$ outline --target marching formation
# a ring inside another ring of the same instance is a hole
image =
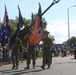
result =
[[[24,54],[27,56],[26,61],[27,66],[23,68],[26,69],[30,69],[31,58],[32,60],[33,69],[35,69],[36,63],[36,47],[39,45],[34,45],[28,41],[29,37],[29,35],[27,35],[25,39],[27,39],[27,47],[26,48],[22,46],[22,42],[18,37],[17,35],[13,44],[12,48],[9,49],[9,59],[8,59],[10,64],[11,62],[13,64],[12,69],[13,70],[14,69],[18,69],[19,67],[19,61],[23,62],[23,59],[21,61],[22,56],[23,57],[23,53],[21,53],[26,51],[27,54]],[[46,61],[47,61],[48,68],[47,66],[48,70],[49,69],[52,62],[52,52],[51,47],[53,44],[52,40],[48,37],[49,32],[45,31],[45,33],[44,31],[45,35],[42,40],[44,45],[43,50],[43,60],[41,68],[44,69],[45,69]],[[1,52],[2,54],[3,50],[0,44],[1,49],[0,47],[0,54],[1,60],[0,61],[1,63],[0,64],[2,64],[2,61],[3,57],[1,57]]]
[[[27,66],[23,68],[25,69],[30,69],[31,57],[33,62],[32,65],[33,65],[33,69],[35,69],[36,61],[37,52],[36,51],[37,48],[36,48],[39,44],[41,40],[43,43],[43,60],[41,68],[44,69],[45,69],[46,62],[48,66],[47,68],[49,69],[52,62],[52,52],[51,48],[53,44],[53,43],[52,39],[48,37],[49,33],[47,30],[45,30],[42,24],[42,15],[45,13],[42,13],[41,8],[40,2],[39,4],[39,8],[38,13],[34,22],[32,22],[32,23],[29,27],[25,26],[27,27],[24,27],[24,23],[23,20],[19,6],[18,5],[19,15],[17,28],[14,34],[12,36],[12,32],[10,26],[8,15],[6,7],[6,4],[5,7],[5,12],[3,22],[1,26],[0,33],[0,65],[2,66],[3,61],[7,61],[7,57],[9,57],[8,59],[9,63],[12,63],[13,64],[12,69],[12,70],[14,69],[18,69],[19,67],[19,61],[21,61],[22,63],[23,52],[25,52],[27,53],[23,55],[26,55],[27,65]],[[24,35],[23,39],[27,40],[26,43],[27,41],[27,45],[26,47],[24,46],[23,45],[22,39],[21,39],[18,37],[22,35]],[[25,34],[21,33],[22,34],[18,33],[23,29],[21,28],[25,28]],[[55,3],[59,3],[55,1],[55,2],[51,4],[54,5]],[[30,30],[29,32],[30,28],[32,28],[31,31]]]

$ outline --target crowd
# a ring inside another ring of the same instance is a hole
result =
[[[6,46],[2,46],[0,43],[0,66],[4,65],[3,64],[3,62],[8,62],[8,64],[12,64],[13,66],[12,67],[12,71],[14,69],[18,69],[19,65],[19,61],[21,61],[22,64],[23,62],[23,61],[25,58],[27,63],[25,64],[27,64],[26,68],[25,66],[24,69],[30,69],[31,58],[32,60],[33,69],[35,69],[36,61],[38,55],[38,51],[39,51],[38,45],[36,45],[36,46],[31,43],[28,41],[29,37],[29,35],[28,35],[24,38],[27,39],[27,47],[26,47],[22,45],[22,42],[18,37],[17,35],[14,43],[12,47],[10,49],[8,44],[4,45]],[[52,48],[50,48],[53,44],[52,40],[50,40],[52,39],[48,37],[49,32],[45,31],[45,34],[42,40],[43,42],[44,47],[43,48],[43,60],[41,68],[44,69],[45,69],[46,62],[48,66],[47,68],[49,69],[52,62],[52,51],[50,49]]]

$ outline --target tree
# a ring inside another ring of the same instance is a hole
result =
[[[45,19],[46,18],[42,18],[42,24],[44,29],[46,29],[47,23]]]
[[[17,16],[15,19],[11,19],[9,20],[10,22],[10,26],[13,34],[14,34],[17,28],[18,18]],[[27,25],[28,26],[31,25],[32,21],[32,18],[30,19],[23,18],[25,29]],[[44,17],[42,19],[42,24],[44,29],[46,29],[47,23]],[[37,14],[34,14],[33,17],[33,21],[35,21]],[[26,40],[25,39],[21,39],[25,45]],[[55,39],[53,38],[55,37],[50,35],[50,36],[54,42]],[[2,23],[0,19],[0,27]],[[22,35],[24,35],[25,31],[24,32],[23,30]],[[30,31],[31,31],[33,27],[33,25],[31,29],[30,27]],[[20,38],[23,38],[21,35]]]
[[[10,20],[10,26],[13,34],[16,30],[17,28],[17,26],[15,20],[11,19]]]
[[[55,39],[53,35],[49,34],[49,38],[51,38],[53,42],[54,44],[55,42],[54,43]]]
[[[63,43],[69,46],[69,41],[70,43],[70,47],[76,47],[76,37],[74,36],[72,37]]]

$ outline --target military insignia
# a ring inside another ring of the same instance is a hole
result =
[[[38,28],[37,32],[38,36],[41,36],[43,32],[41,28]]]

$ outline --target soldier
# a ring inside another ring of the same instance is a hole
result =
[[[26,69],[30,69],[29,65],[30,65],[31,60],[32,58],[33,69],[35,69],[35,57],[36,59],[35,55],[36,57],[35,53],[36,55],[35,50],[35,46],[29,42],[27,41],[28,48],[27,49],[27,67],[23,68]],[[28,37],[29,39],[29,34]]]
[[[51,51],[50,48],[53,43],[52,42],[51,38],[48,37],[49,32],[47,31],[44,32],[45,36],[44,35],[43,42],[44,42],[44,48],[43,48],[43,63],[41,67],[42,69],[45,69],[46,60],[47,60],[48,70],[50,68],[51,62],[52,61],[52,58],[51,58]],[[47,58],[47,59],[46,59]]]
[[[13,65],[12,69],[15,69],[13,68],[18,69],[19,63],[19,48],[21,45],[21,41],[16,35],[15,43],[14,41],[12,52],[12,61]]]
[[[22,47],[22,43],[21,41],[21,46],[19,48],[19,58],[21,62],[22,64],[23,62],[23,51]]]

